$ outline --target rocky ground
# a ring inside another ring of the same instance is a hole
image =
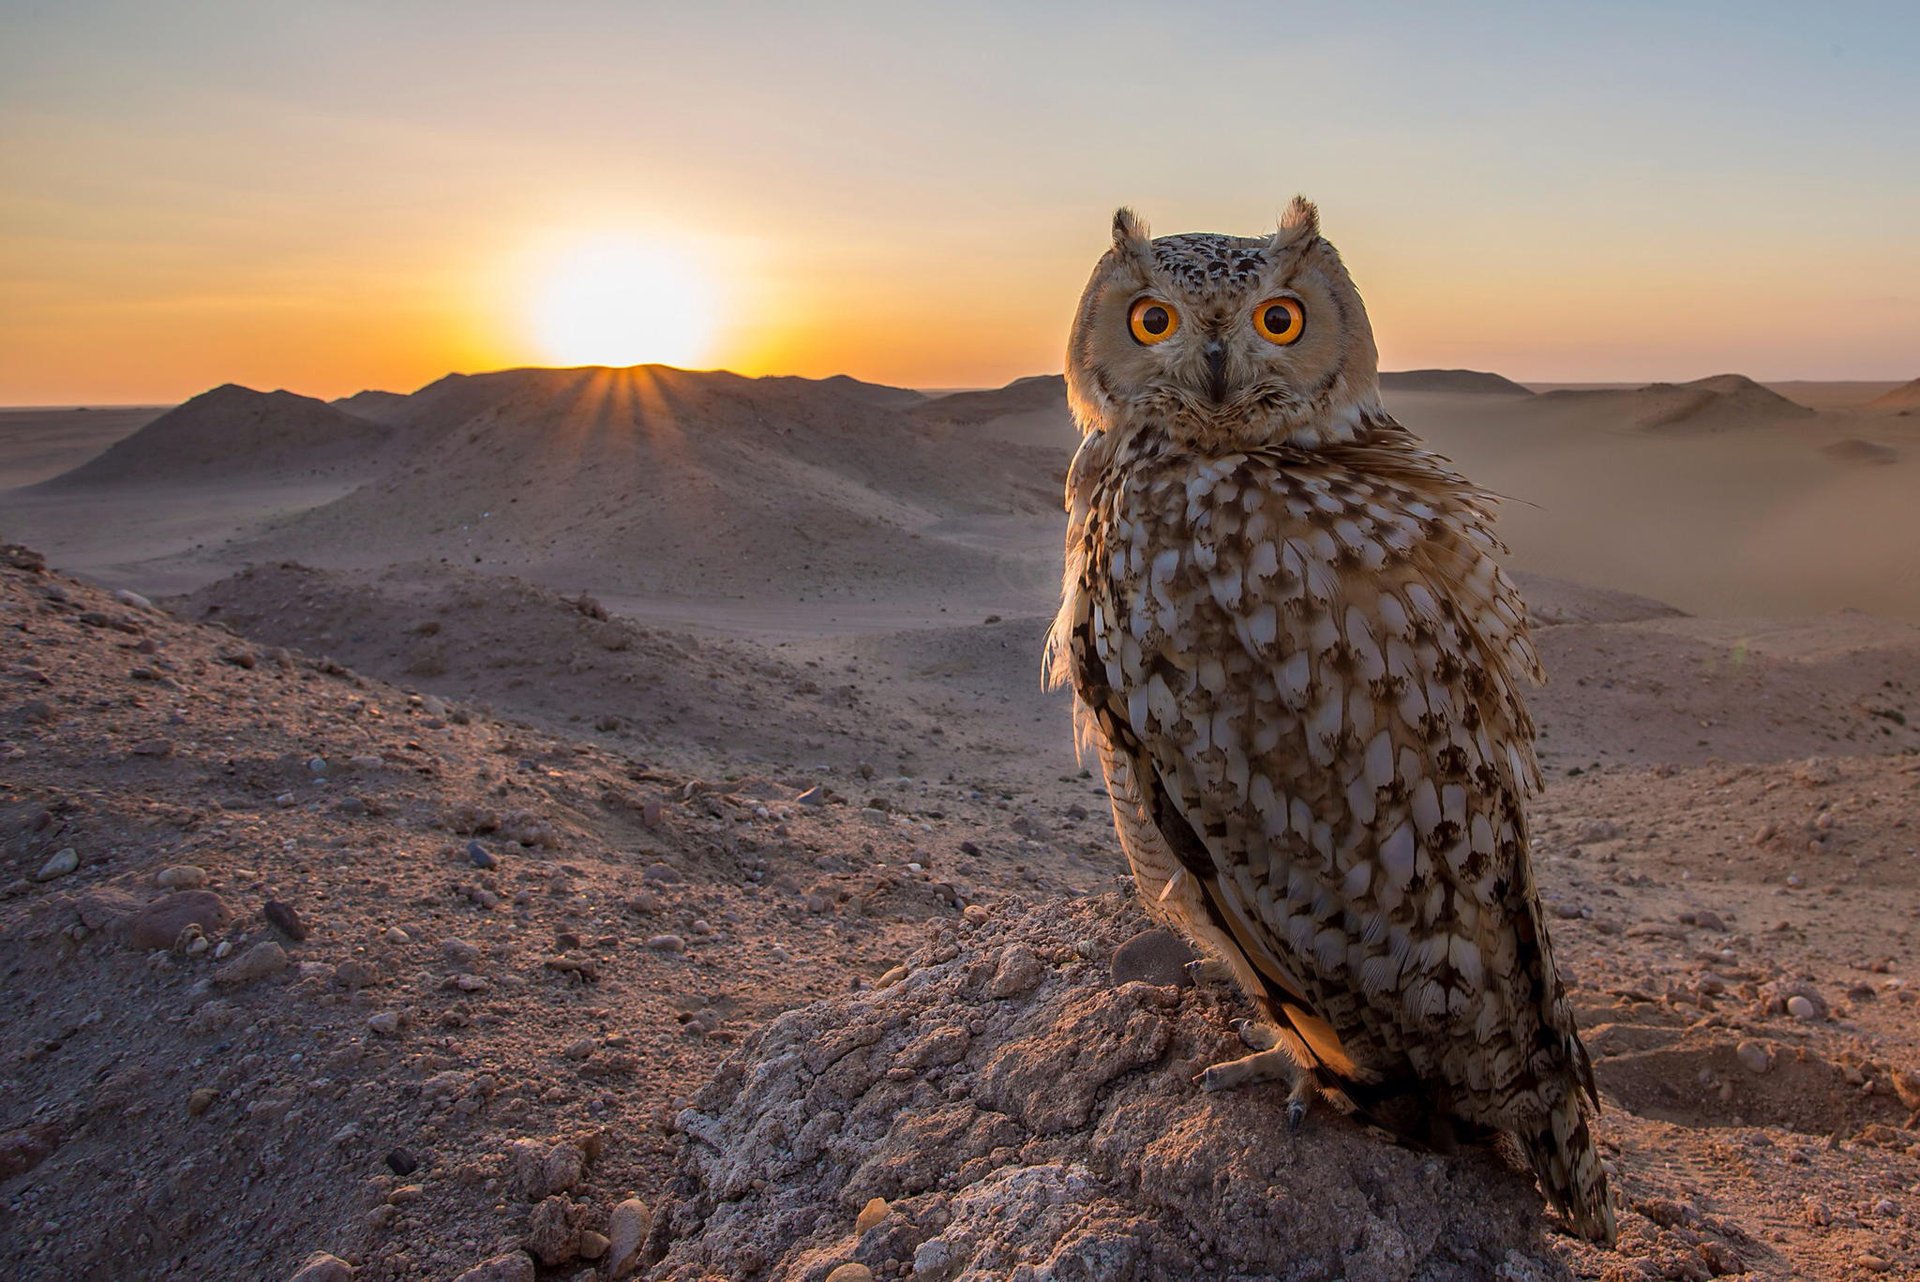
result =
[[[294,618],[299,592],[347,592],[285,571],[277,586],[158,608],[45,570],[34,553],[9,548],[0,578],[0,957],[9,1019],[0,1041],[0,1272],[21,1278],[238,1277],[329,1279],[582,1278],[1118,1277],[1659,1278],[1920,1276],[1920,1016],[1912,983],[1920,914],[1920,780],[1905,684],[1920,646],[1854,619],[1729,641],[1722,624],[1542,601],[1552,685],[1540,699],[1551,785],[1536,815],[1540,878],[1606,1101],[1600,1131],[1624,1204],[1621,1248],[1607,1253],[1566,1238],[1495,1154],[1434,1157],[1381,1144],[1324,1112],[1295,1140],[1275,1128],[1270,1098],[1198,1094],[1191,1072],[1230,1046],[1231,992],[1183,985],[1143,943],[1093,784],[1071,764],[1058,707],[1031,697],[1033,620],[996,621],[924,643],[872,638],[749,653],[598,619],[567,600],[361,597],[354,626]],[[620,664],[651,697],[595,698]]]

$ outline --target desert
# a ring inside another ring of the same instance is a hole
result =
[[[1492,490],[1549,677],[1532,695],[1547,789],[1532,811],[1535,869],[1601,1091],[1600,1140],[1621,1207],[1617,1250],[1569,1237],[1497,1151],[1427,1152],[1387,1143],[1326,1112],[1289,1137],[1276,1093],[1202,1094],[1192,1077],[1231,1048],[1242,998],[1183,967],[1190,955],[1133,903],[1100,782],[1076,756],[1065,695],[1040,689],[1040,646],[1059,593],[1062,484],[1076,438],[1057,376],[940,396],[844,379],[759,378],[641,366],[503,370],[333,400],[223,386],[164,411],[0,413],[0,591],[7,632],[0,725],[0,944],[10,1016],[0,1052],[0,1255],[16,1277],[501,1278],[1842,1278],[1920,1274],[1920,1011],[1912,981],[1920,913],[1920,589],[1917,433],[1888,384],[1767,385],[1732,374],[1678,384],[1549,387],[1458,369],[1382,376],[1395,416]]]

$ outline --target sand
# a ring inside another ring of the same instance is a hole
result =
[[[1256,1261],[1265,1247],[1210,1189],[1237,1169],[1212,1138],[1273,1101],[1207,1102],[1184,1089],[1189,1058],[1230,1043],[1231,991],[1114,987],[1117,942],[1142,925],[1114,892],[1122,870],[1098,785],[1073,757],[1064,700],[1038,690],[1038,653],[1058,569],[1058,481],[1072,445],[1056,378],[941,399],[844,380],[755,380],[654,371],[511,371],[341,402],[273,401],[255,457],[179,466],[168,450],[0,495],[0,536],[39,540],[56,570],[17,550],[0,560],[0,760],[0,956],[11,1023],[0,1039],[0,1272],[22,1277],[288,1277],[317,1250],[345,1258],[359,1279],[447,1279],[480,1264],[569,1279],[603,1267],[629,1196],[658,1213],[647,1268],[815,1278],[854,1257],[896,1277],[936,1238],[989,1262],[1032,1242],[982,1209],[1003,1180],[1067,1191],[1074,1237],[1157,1278],[1188,1257]],[[1767,389],[1722,379],[1702,388],[1571,395],[1391,390],[1395,412],[1495,489],[1552,682],[1534,697],[1548,787],[1534,817],[1539,880],[1601,1080],[1603,1145],[1624,1203],[1619,1253],[1575,1244],[1484,1154],[1446,1166],[1449,1204],[1489,1206],[1475,1252],[1509,1251],[1536,1276],[1842,1278],[1920,1273],[1920,1013],[1913,1004],[1920,880],[1911,812],[1920,788],[1920,608],[1905,420],[1855,403],[1780,410]],[[795,1036],[810,1045],[855,1020],[887,1047],[950,1026],[978,1042],[956,1062],[849,1059],[847,1106],[884,1119],[871,1153],[798,1168],[736,1085]],[[1302,1253],[1350,1250],[1320,1211],[1368,1186],[1433,1199],[1433,1170],[1327,1117],[1303,1147],[1248,1156],[1308,1207],[1292,1225]],[[1101,1060],[1085,1123],[1035,1125],[992,1063],[1070,1054],[1075,1019],[1138,1001],[1167,1032],[1145,1060]],[[1049,979],[985,1023],[962,980],[1039,939]],[[1375,1214],[1412,1244],[1395,1260],[1452,1259],[1431,1204]],[[49,423],[14,424],[0,466],[42,482]],[[752,1234],[707,1225],[719,1206],[778,1211]],[[894,1204],[870,1234],[854,1229],[869,1184]],[[1000,1152],[990,1114],[1004,1107],[1031,1138]],[[269,900],[294,906],[304,938],[271,923]],[[927,1149],[966,1108],[987,1120]],[[341,429],[366,433],[367,448],[327,454]]]

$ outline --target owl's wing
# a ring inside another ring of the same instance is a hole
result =
[[[1468,1113],[1494,1110],[1542,1073],[1569,1066],[1591,1081],[1548,950],[1527,860],[1521,798],[1538,784],[1529,723],[1515,686],[1539,671],[1517,595],[1496,564],[1485,499],[1431,457],[1406,449],[1349,448],[1350,457],[1234,456],[1113,490],[1095,524],[1109,532],[1086,608],[1087,678],[1108,749],[1124,759],[1141,808],[1187,876],[1214,935],[1224,938],[1336,1084],[1364,1103],[1366,1083],[1408,1075],[1448,1088]]]

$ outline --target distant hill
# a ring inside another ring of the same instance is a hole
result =
[[[1058,409],[1064,412],[1066,403],[1064,375],[1025,376],[999,388],[952,393],[926,400],[915,409],[916,416],[926,421],[950,423],[978,423],[1011,415]]]
[[[1857,438],[1847,438],[1821,446],[1821,453],[1838,462],[1867,465],[1885,465],[1897,462],[1900,457],[1899,452],[1890,446]]]
[[[158,417],[90,461],[45,483],[49,487],[74,487],[132,482],[218,480],[267,474],[350,474],[371,469],[392,438],[392,429],[317,400],[284,391],[261,392],[229,383],[198,396]]]
[[[351,396],[336,399],[331,403],[335,408],[373,422],[391,425],[404,421],[406,403],[409,399],[406,394],[377,390],[364,390]]]
[[[632,368],[524,369],[443,378],[388,408],[404,431],[406,452],[376,479],[332,503],[292,517],[248,545],[247,555],[369,565],[406,556],[532,574],[556,584],[592,583],[607,591],[875,596],[884,584],[936,592],[943,583],[1003,578],[999,552],[931,531],[942,522],[966,516],[1052,516],[1070,445],[1053,450],[919,431],[910,410],[922,396],[847,379],[754,378],[653,366]]]
[[[1520,396],[1535,395],[1529,389],[1500,375],[1489,372],[1459,369],[1421,369],[1406,371],[1380,373],[1379,382],[1383,391],[1421,392],[1447,392]]]
[[[1723,374],[1679,384],[1657,383],[1633,389],[1567,389],[1543,393],[1542,400],[1601,405],[1621,413],[1632,426],[1651,431],[1716,431],[1781,420],[1812,417],[1815,411],[1777,394],[1742,374]]]
[[[1878,410],[1900,410],[1920,408],[1920,377],[1880,395],[1868,402],[1866,408]]]

